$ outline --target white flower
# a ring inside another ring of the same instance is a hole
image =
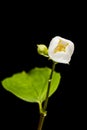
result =
[[[58,36],[57,36],[53,38],[50,43],[48,50],[48,54],[50,58],[51,59],[56,62],[61,63],[69,64],[69,63],[71,59],[71,57],[74,51],[74,45],[72,41],[68,40]]]

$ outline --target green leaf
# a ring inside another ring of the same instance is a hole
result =
[[[52,70],[46,67],[44,68],[35,68],[31,70],[27,73],[25,71],[15,74],[11,77],[9,77],[3,80],[2,83],[2,84],[4,88],[18,97],[26,101],[31,102],[36,102],[40,104],[41,103],[45,100],[48,84],[48,81],[51,71]],[[51,82],[51,87],[49,95],[50,96],[55,92],[58,87],[60,81],[60,77],[61,77],[59,73],[55,72],[53,74],[52,84]]]

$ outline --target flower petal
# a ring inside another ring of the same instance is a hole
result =
[[[61,63],[63,63],[68,64],[70,62],[72,54],[73,54],[74,50],[74,45],[72,41],[71,43],[71,41],[58,36],[57,36],[53,38],[50,43],[48,50],[48,54],[50,58],[51,59],[56,62]]]

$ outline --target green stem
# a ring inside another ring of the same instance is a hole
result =
[[[43,114],[45,113],[40,113],[40,117],[39,121],[38,128],[37,130],[42,130],[42,128],[44,121],[46,115]]]
[[[54,61],[53,63],[51,72],[48,82],[48,86],[45,100],[43,107],[43,111],[44,112],[40,113],[40,118],[38,126],[38,129],[36,130],[42,130],[42,128],[46,115],[46,111],[48,103],[49,95],[51,84],[53,74],[55,67],[56,63]]]
[[[51,84],[53,74],[55,67],[56,63],[54,62],[53,62],[51,73],[48,81],[48,87],[46,95],[46,98],[44,103],[43,110],[45,111],[47,107],[49,95]]]

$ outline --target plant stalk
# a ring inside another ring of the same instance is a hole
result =
[[[37,130],[42,130],[43,125],[46,115],[46,111],[48,103],[49,95],[51,84],[53,73],[54,72],[56,63],[54,61],[53,63],[51,72],[48,82],[48,86],[45,100],[44,104],[42,110],[43,108],[43,112],[41,114],[40,112],[40,117],[39,121],[38,128]]]

